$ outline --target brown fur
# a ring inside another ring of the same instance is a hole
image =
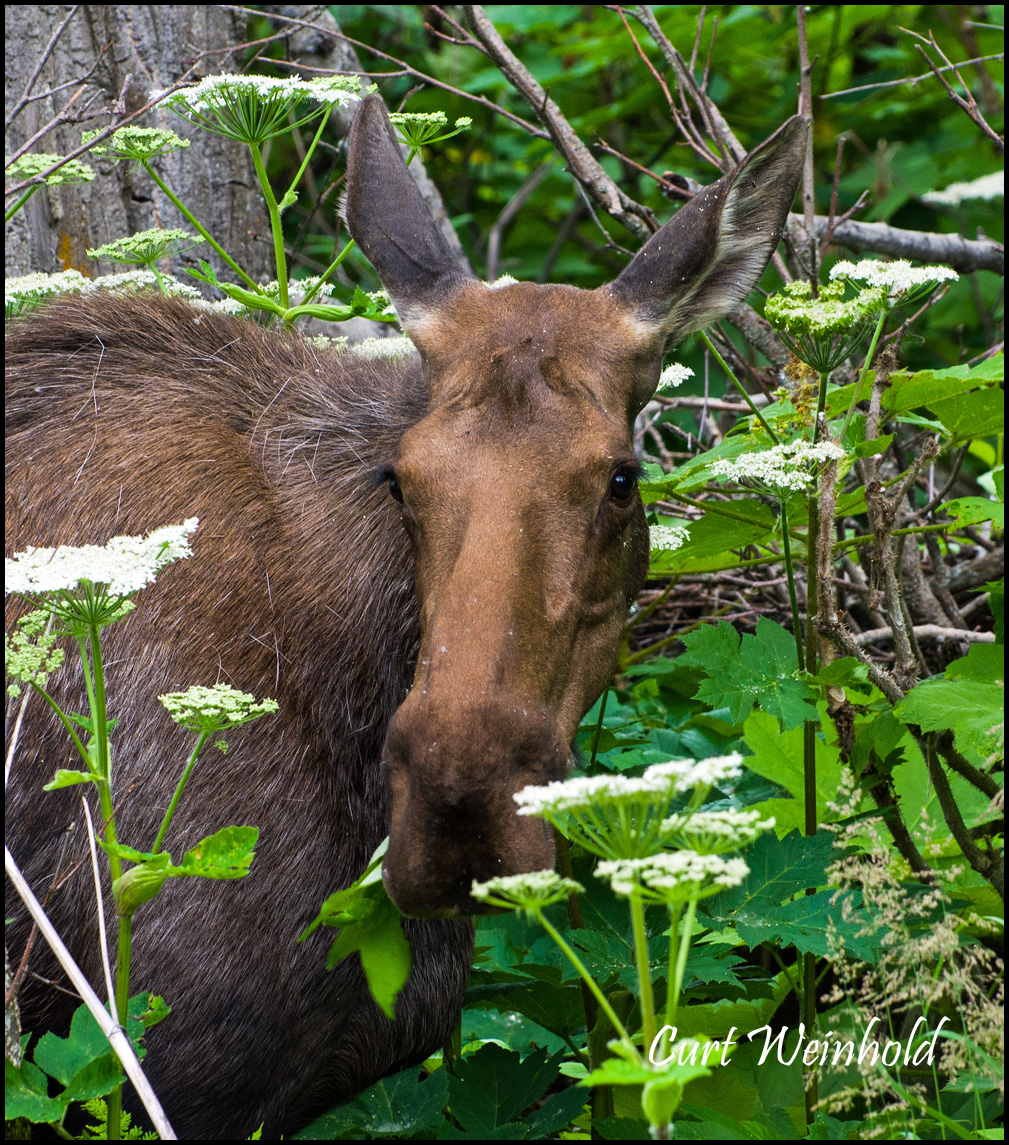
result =
[[[492,291],[461,273],[406,170],[380,100],[366,97],[356,117],[349,148],[347,214],[353,236],[380,273],[421,353],[396,366],[314,351],[307,343],[156,296],[62,300],[16,326],[7,344],[6,548],[98,541],[200,516],[192,558],[169,567],[127,620],[109,630],[106,654],[115,728],[113,770],[121,839],[141,847],[151,840],[188,745],[155,699],[158,693],[221,680],[281,703],[279,715],[229,735],[232,751],[201,758],[166,841],[174,854],[227,823],[258,825],[262,833],[251,875],[231,884],[178,879],[136,915],[133,988],[161,991],[175,1011],[150,1037],[147,1069],[180,1135],[245,1136],[262,1121],[270,1137],[432,1051],[459,1016],[471,946],[470,880],[552,866],[553,840],[540,822],[515,814],[514,792],[564,775],[574,730],[612,672],[624,617],[647,569],[647,530],[632,474],[631,421],[654,389],[668,342],[743,299],[773,251],[798,179],[807,128],[795,119],[662,227],[612,285],[592,292],[523,283]],[[366,995],[356,958],[325,971],[326,934],[295,944],[326,892],[351,883],[388,830],[384,883],[409,920],[414,969],[390,1024]],[[8,841],[36,888],[47,885],[79,792],[39,793],[56,767],[73,764],[65,736],[39,703],[29,706],[6,808]],[[93,981],[99,981],[92,886],[83,872],[53,901],[52,916]],[[63,997],[30,989],[22,998],[29,1027],[68,1016]],[[82,709],[81,681],[67,668],[52,687]],[[27,931],[22,918],[8,936],[16,953]]]

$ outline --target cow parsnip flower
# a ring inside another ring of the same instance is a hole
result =
[[[405,336],[392,336],[385,338],[368,338],[356,343],[351,344],[348,348],[349,352],[361,357],[374,360],[381,359],[395,361],[399,360],[415,352],[415,346],[411,339]]]
[[[990,200],[1004,196],[1004,169],[966,182],[955,182],[942,190],[930,191],[922,196],[922,201],[931,205],[958,205],[962,202],[972,200]]]
[[[5,311],[8,318],[20,312],[47,297],[60,294],[85,291],[90,285],[90,281],[74,269],[53,273],[38,272],[12,278],[5,278]]]
[[[5,168],[5,178],[13,181],[37,177],[61,160],[63,156],[51,153],[26,153]],[[84,162],[73,158],[65,163],[62,167],[48,175],[44,180],[47,185],[78,185],[93,181],[95,177],[95,170]]]
[[[683,546],[689,538],[689,531],[686,527],[663,525],[650,525],[649,530],[649,544],[652,551],[668,552],[677,550]]]
[[[858,289],[855,298],[845,299],[845,281],[835,281],[820,287],[816,299],[812,295],[812,287],[809,281],[799,280],[785,286],[782,291],[769,297],[765,305],[765,317],[793,353],[820,373],[828,373],[844,361],[861,339],[870,320],[886,307],[886,293],[880,286],[874,286]]]
[[[694,376],[694,370],[680,363],[672,363],[664,368],[660,374],[659,382],[656,392],[658,393],[678,387],[685,381]]]
[[[33,611],[20,618],[12,635],[4,634],[5,677],[13,682],[7,686],[7,694],[15,698],[19,693],[19,683],[33,683],[44,689],[49,675],[60,667],[64,659],[64,650],[55,646],[57,633],[46,630],[49,619],[49,611],[42,609]]]
[[[744,454],[732,460],[718,459],[711,464],[711,474],[739,482],[750,480],[760,483],[778,495],[786,492],[805,491],[816,479],[811,469],[830,461],[842,459],[846,454],[840,446],[830,441],[824,441],[815,445],[802,440],[775,446],[767,450]]]
[[[198,519],[194,517],[179,525],[161,527],[144,536],[114,536],[106,545],[60,546],[56,548],[31,547],[12,558],[5,558],[5,596],[14,593],[36,599],[48,593],[71,593],[83,583],[102,586],[110,597],[127,597],[145,587],[171,562],[189,557],[191,553],[188,537],[198,527]]]
[[[695,851],[703,855],[720,854],[746,847],[762,834],[775,826],[775,818],[762,819],[759,812],[755,810],[726,809],[713,811],[701,810],[673,815],[662,822],[663,841],[679,848]]]
[[[703,855],[689,849],[646,857],[606,861],[597,864],[595,877],[607,879],[615,893],[624,897],[639,897],[645,901],[671,906],[699,900],[740,884],[750,872],[747,864],[740,858],[726,859],[713,854]]]
[[[934,265],[913,268],[907,260],[884,261],[873,259],[865,259],[855,263],[843,260],[834,265],[829,273],[832,283],[846,281],[852,284],[865,283],[869,288],[881,291],[887,308],[920,300],[942,282],[958,281],[959,275],[949,267]]]
[[[443,111],[436,111],[427,113],[392,113],[389,118],[400,137],[401,142],[410,147],[412,152],[416,152],[426,145],[446,140],[455,136],[472,125],[472,117],[461,117],[456,119],[452,128],[448,128],[448,117]]]
[[[555,903],[566,900],[571,894],[584,892],[584,887],[572,879],[564,878],[549,869],[520,875],[496,877],[482,883],[474,879],[471,889],[471,896],[478,901],[503,909],[518,909],[531,913],[538,912]]]
[[[540,786],[530,785],[512,796],[519,805],[518,814],[542,817],[551,823],[567,837],[592,853],[607,859],[631,858],[651,854],[661,848],[661,821],[669,815],[673,798],[693,791],[693,801],[700,801],[712,785],[738,774],[741,757],[735,753],[729,756],[702,760],[674,760],[649,766],[640,777],[613,774],[569,779]]]
[[[184,252],[205,241],[202,237],[179,228],[151,228],[132,235],[114,240],[97,248],[88,249],[86,253],[92,258],[135,265],[142,265],[153,269],[153,263],[161,259]]]
[[[361,88],[355,77],[333,77],[320,80],[306,81],[293,77],[284,79],[253,75],[224,75],[207,76],[195,86],[172,93],[164,102],[174,112],[216,134],[251,145],[258,145],[316,117],[328,108],[349,104],[359,96]],[[294,111],[306,102],[314,105],[308,112]],[[290,113],[297,115],[294,124],[289,121]]]
[[[278,710],[278,702],[274,699],[268,698],[258,702],[252,694],[242,692],[224,683],[219,683],[211,687],[195,685],[184,692],[163,694],[158,697],[175,723],[193,732],[211,734],[238,726]]]
[[[117,161],[125,160],[140,164],[162,155],[190,148],[191,143],[169,129],[128,126],[117,130],[105,142],[92,146],[92,152],[98,156],[106,156]],[[82,132],[82,142],[86,143],[100,134],[99,130]]]

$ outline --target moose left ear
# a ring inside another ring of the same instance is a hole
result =
[[[774,251],[798,187],[806,151],[809,121],[797,115],[750,153],[735,170],[700,192],[649,240],[612,284],[604,288],[640,322],[653,327],[667,345],[691,332],[705,327],[731,311],[753,289]]]

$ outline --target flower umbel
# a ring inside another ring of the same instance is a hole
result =
[[[907,260],[897,260],[890,262],[872,259],[865,259],[855,263],[843,260],[834,265],[830,272],[832,284],[842,279],[854,283],[866,283],[869,287],[883,291],[888,308],[898,304],[905,304],[926,295],[941,282],[958,280],[958,274],[950,268],[936,265],[913,268]]]
[[[694,375],[694,370],[680,363],[672,363],[664,368],[661,372],[659,382],[656,393],[675,388]]]
[[[845,301],[845,283],[838,281],[820,287],[817,298],[813,298],[811,283],[805,280],[799,280],[785,286],[782,291],[768,298],[765,308],[765,316],[794,354],[819,372],[828,373],[839,365],[857,345],[865,330],[867,321],[885,307],[885,293],[875,285],[860,289],[854,298]]]
[[[529,912],[540,911],[552,904],[567,899],[571,894],[584,892],[584,887],[572,879],[564,878],[549,869],[521,875],[497,877],[483,883],[473,880],[471,896],[478,901],[504,909],[519,909]]]
[[[13,558],[5,558],[5,595],[12,593],[33,597],[46,593],[72,591],[82,582],[104,585],[110,595],[120,597],[131,595],[154,581],[158,573],[171,562],[192,555],[188,537],[198,526],[198,518],[190,518],[181,525],[157,528],[146,536],[120,536],[112,538],[105,546],[89,545],[79,547],[61,546],[55,549],[30,547]]]
[[[178,228],[151,228],[86,251],[89,257],[122,263],[147,266],[153,269],[153,263],[160,259],[184,252],[205,241],[202,237]]]
[[[30,612],[18,620],[15,632],[10,637],[5,633],[4,641],[5,661],[5,677],[13,681],[7,688],[8,696],[18,696],[20,683],[33,683],[44,689],[49,674],[58,669],[64,660],[64,650],[55,646],[56,634],[46,630],[50,614],[44,609]]]
[[[278,709],[277,700],[267,698],[257,703],[253,695],[239,691],[226,684],[219,683],[211,687],[195,685],[184,692],[163,694],[158,697],[175,723],[197,733],[212,733],[229,729],[251,721],[262,715],[275,713]]]
[[[674,551],[682,547],[689,538],[689,531],[685,527],[665,525],[651,525],[649,529],[649,542],[651,551]]]
[[[773,828],[775,824],[775,818],[761,819],[758,811],[750,810],[726,809],[722,810],[689,812],[672,816],[663,821],[662,828],[665,841],[669,844],[705,855],[721,854],[748,846],[762,833]]]
[[[777,494],[789,491],[805,491],[815,480],[808,467],[842,459],[846,454],[840,446],[832,442],[824,441],[814,445],[802,439],[759,452],[744,454],[734,460],[720,459],[711,464],[712,475],[737,481],[754,480],[770,488]]]
[[[149,161],[158,156],[189,148],[190,141],[182,138],[169,129],[128,126],[119,129],[104,143],[95,145],[91,151],[98,156],[108,156],[116,160],[128,160],[138,164]],[[82,132],[82,142],[87,143],[101,132],[96,130]]]
[[[428,113],[394,113],[390,115],[390,120],[399,133],[401,142],[409,146],[414,153],[429,144],[449,139],[473,125],[471,116],[456,118],[453,129],[448,127],[448,118],[442,110]]]
[[[12,180],[33,178],[40,175],[62,159],[61,155],[49,153],[26,153],[9,165],[5,170],[5,178]],[[95,180],[95,171],[89,165],[79,160],[71,159],[58,169],[47,176],[44,181],[49,185],[77,185]]]
[[[641,858],[600,862],[595,871],[596,877],[609,879],[614,892],[625,897],[640,896],[646,901],[671,905],[694,901],[711,896],[724,889],[739,885],[749,873],[748,865],[741,859],[725,859],[715,855],[701,855],[691,849]]]

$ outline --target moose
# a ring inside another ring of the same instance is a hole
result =
[[[161,993],[174,1011],[149,1037],[145,1068],[180,1136],[244,1138],[260,1125],[273,1137],[430,1053],[448,1038],[460,1014],[472,953],[471,880],[552,867],[553,839],[540,821],[516,815],[515,791],[565,776],[578,723],[611,677],[625,616],[647,573],[648,537],[631,437],[634,417],[654,392],[668,345],[729,312],[750,292],[774,251],[801,174],[809,124],[796,116],[659,229],[612,283],[594,290],[522,282],[492,289],[462,270],[410,177],[381,100],[362,99],[349,138],[346,213],[349,230],[380,276],[417,351],[398,363],[321,350],[308,341],[159,295],[68,296],[13,324],[6,352],[6,518],[8,555],[31,544],[92,543],[199,516],[192,558],[168,567],[129,618],[105,633],[116,715],[114,767],[121,839],[150,839],[173,789],[182,741],[155,696],[217,679],[280,702],[279,715],[230,734],[231,752],[201,757],[166,842],[176,852],[228,823],[257,825],[262,832],[250,876],[233,884],[178,879],[136,915],[132,987]],[[356,957],[326,970],[326,934],[296,942],[328,892],[353,882],[387,833],[384,886],[404,914],[414,965],[390,1022],[371,1001]],[[78,789],[42,794],[41,787],[71,756],[55,719],[38,703],[28,705],[5,810],[9,846],[35,886],[48,887],[78,805]],[[51,915],[93,983],[101,980],[94,888],[85,866],[50,903]],[[28,980],[21,999],[26,1029],[67,1024],[74,999]],[[7,941],[18,958],[28,931],[15,901]],[[44,977],[58,973],[36,944],[32,968]],[[67,668],[51,687],[80,687]]]

